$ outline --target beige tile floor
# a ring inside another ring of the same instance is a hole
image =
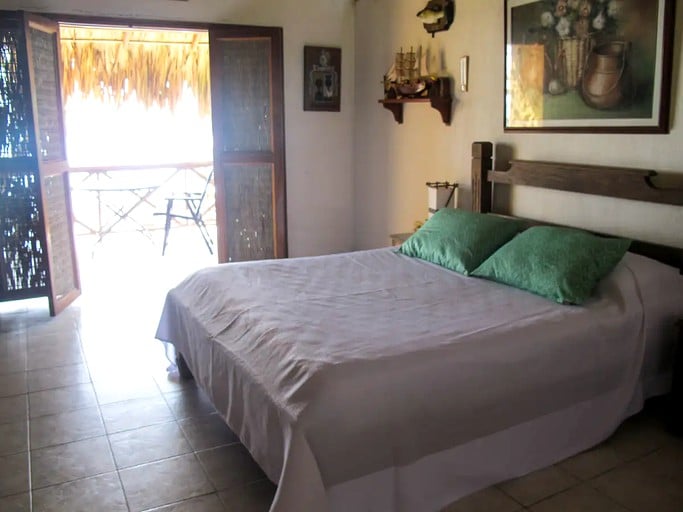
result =
[[[190,268],[169,257],[159,260],[156,248],[138,248],[121,253],[95,256],[84,263],[84,296],[56,318],[49,318],[45,299],[0,304],[0,511],[48,512],[137,511],[248,512],[267,511],[275,489],[194,384],[165,371],[168,364],[162,346],[152,338],[165,291]],[[614,436],[596,448],[551,467],[471,495],[445,508],[449,512],[642,512],[683,512],[683,441],[668,434],[662,421],[664,401],[654,401],[640,414],[628,420]],[[200,244],[191,266],[201,266],[211,262]]]

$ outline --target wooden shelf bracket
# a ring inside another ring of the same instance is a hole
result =
[[[440,113],[442,120],[446,125],[450,125],[451,120],[452,98],[448,97],[440,97],[421,98],[409,98],[389,99],[377,100],[383,107],[392,112],[395,120],[399,124],[403,124],[403,114],[404,104],[409,103],[425,103],[429,102],[432,107]]]

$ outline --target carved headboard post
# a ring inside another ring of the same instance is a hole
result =
[[[492,164],[493,144],[490,142],[474,142],[472,145],[472,160],[471,164],[472,180],[472,209],[474,212],[487,213],[491,211],[492,203],[492,183],[488,181],[487,177],[488,171],[492,169]]]

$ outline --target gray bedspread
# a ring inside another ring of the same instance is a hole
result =
[[[406,467],[426,457],[609,393],[615,409],[607,412],[616,427],[632,397],[642,369],[645,349],[645,309],[633,266],[622,263],[601,285],[596,297],[584,307],[564,306],[513,288],[457,274],[425,262],[385,249],[321,257],[218,265],[193,274],[168,293],[156,337],[172,343],[184,354],[195,378],[271,480],[279,484],[272,512],[344,510],[344,505],[329,503],[329,488],[389,469]],[[400,494],[405,483],[396,482],[386,492]]]

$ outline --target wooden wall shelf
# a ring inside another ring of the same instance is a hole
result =
[[[402,124],[403,122],[403,107],[405,103],[430,103],[432,108],[438,111],[441,115],[442,120],[446,125],[450,125],[451,119],[452,98],[448,97],[434,97],[432,98],[412,98],[386,99],[378,100],[386,109],[391,111],[397,123]]]

